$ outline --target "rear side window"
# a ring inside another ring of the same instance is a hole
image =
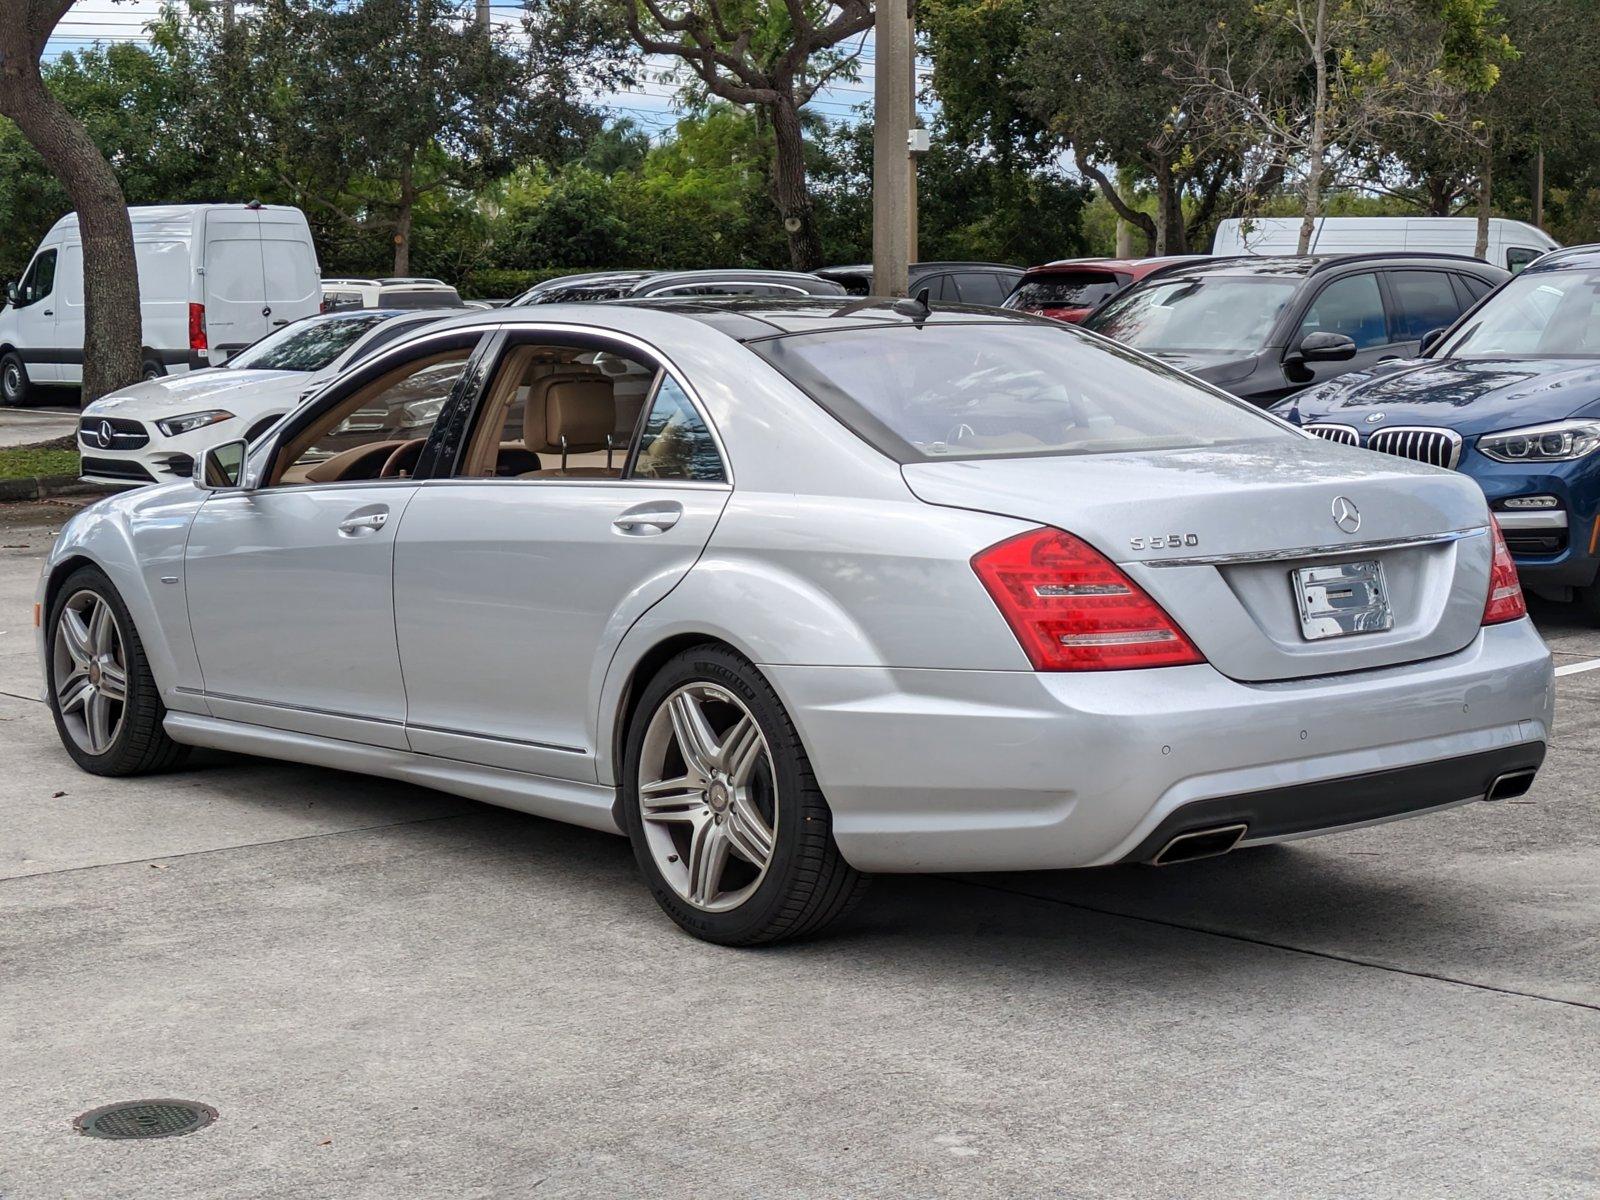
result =
[[[669,376],[664,376],[640,432],[638,448],[629,474],[631,478],[724,482],[726,477],[721,457],[709,430],[680,386]]]
[[[1395,341],[1419,341],[1427,332],[1452,324],[1461,311],[1449,273],[1436,271],[1409,270],[1390,272],[1389,277],[1390,288],[1395,304]]]
[[[954,276],[956,286],[962,303],[999,306],[1005,298],[1007,290],[999,276],[988,272],[967,272]]]
[[[1389,337],[1383,301],[1376,274],[1364,273],[1335,280],[1325,286],[1312,303],[1302,321],[1296,343],[1312,332],[1332,332],[1350,337],[1359,349],[1387,344]]]
[[[848,427],[897,462],[1147,451],[1294,436],[1249,405],[1209,389],[1156,362],[1063,325],[930,322],[921,326],[826,331],[777,337],[748,345]]]
[[[1114,273],[1099,271],[1075,271],[1025,279],[1006,302],[1006,307],[1030,310],[1053,308],[1086,308],[1095,306],[1116,293],[1120,285]]]

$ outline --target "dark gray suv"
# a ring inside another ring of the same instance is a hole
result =
[[[1505,271],[1474,258],[1420,253],[1327,256],[1218,258],[1187,261],[1158,271],[1109,300],[1083,321],[1083,327],[1155,356],[1253,403],[1266,405],[1306,387],[1386,360],[1415,357],[1425,334],[1448,325],[1485,294],[1511,276]]]

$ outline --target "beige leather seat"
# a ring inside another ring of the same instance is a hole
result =
[[[549,467],[522,475],[526,478],[612,478],[620,476],[625,448],[615,436],[617,413],[611,380],[598,376],[577,377],[556,375],[531,382],[524,417],[523,443],[526,449],[540,455],[542,461],[564,461],[566,465]],[[607,448],[612,449],[610,466],[604,465]],[[580,454],[584,461],[573,461]]]

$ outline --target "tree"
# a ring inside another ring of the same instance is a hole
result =
[[[1498,78],[1499,64],[1515,52],[1499,28],[1494,0],[1261,0],[1245,22],[1215,21],[1199,46],[1181,45],[1169,74],[1185,86],[1185,100],[1213,138],[1236,144],[1253,143],[1279,159],[1301,165],[1303,210],[1298,252],[1307,253],[1328,188],[1359,175],[1364,151],[1408,124],[1427,123],[1465,137],[1475,129],[1466,98],[1488,91]]]
[[[0,115],[10,118],[60,181],[78,215],[84,265],[85,336],[82,397],[85,402],[138,380],[142,369],[140,303],[132,230],[124,195],[113,170],[83,126],[45,84],[40,65],[46,43],[73,0],[0,0]]]
[[[1148,254],[1183,253],[1240,184],[1244,157],[1224,142],[1202,142],[1182,104],[1185,88],[1165,72],[1175,40],[1202,30],[1197,6],[1172,5],[1164,0],[924,0],[919,13],[934,63],[934,89],[956,136],[982,140],[1001,161],[1048,162],[1065,152],[1119,216],[1144,235]],[[1144,212],[1118,176],[1150,186],[1155,196],[1154,213]],[[1230,0],[1203,10],[1228,15],[1241,11],[1246,0]]]
[[[692,71],[695,82],[691,88],[732,103],[756,107],[770,125],[773,142],[771,195],[787,236],[791,266],[806,271],[822,265],[822,247],[807,179],[803,109],[829,80],[853,75],[860,45],[848,50],[844,44],[868,31],[873,23],[872,0],[610,0],[631,40],[647,54],[676,57]]]

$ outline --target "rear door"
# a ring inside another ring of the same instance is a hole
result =
[[[296,209],[267,209],[260,212],[261,249],[263,265],[264,308],[270,328],[275,328],[319,311],[322,301],[320,275],[308,226],[302,214]],[[443,304],[451,301],[441,298]]]
[[[204,252],[201,260],[204,273],[203,300],[211,366],[219,365],[234,353],[270,331],[259,213],[255,210],[242,207],[235,209],[209,209],[205,214]]]
[[[600,688],[615,647],[639,616],[673,589],[699,557],[731,492],[723,456],[687,387],[637,348],[617,346],[610,361],[593,358],[604,338],[576,346],[558,335],[513,334],[483,400],[475,433],[453,478],[427,482],[406,511],[396,546],[394,583],[396,628],[407,691],[407,733],[414,751],[576,781],[595,782],[595,732]],[[633,379],[648,387],[630,452],[612,455],[613,467],[578,426],[598,430],[635,407],[627,397]],[[587,451],[565,455],[563,438]],[[543,467],[526,470],[536,454]]]
[[[1402,357],[1411,357],[1419,351],[1421,338],[1428,332],[1451,325],[1464,309],[1460,290],[1455,285],[1456,273],[1429,269],[1395,269],[1386,273],[1391,310],[1391,326],[1395,342],[1395,352]]]

